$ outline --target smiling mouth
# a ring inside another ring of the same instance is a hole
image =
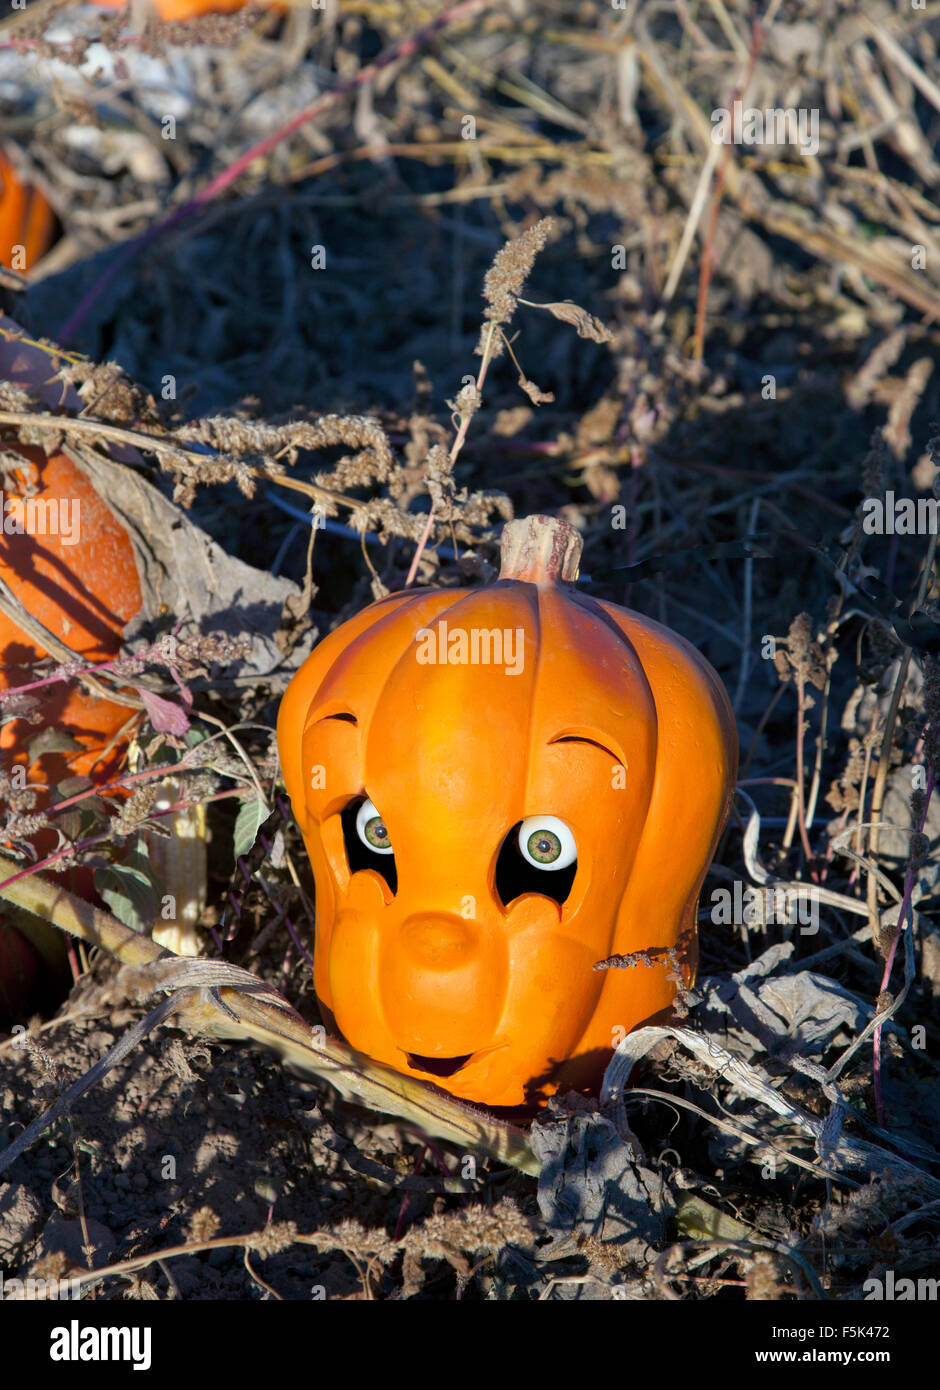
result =
[[[408,1053],[407,1058],[410,1067],[440,1077],[449,1078],[462,1069],[474,1054],[468,1054],[449,1058],[429,1057]]]

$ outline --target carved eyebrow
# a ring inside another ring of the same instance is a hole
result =
[[[614,762],[626,768],[627,760],[609,735],[589,730],[559,733],[548,741],[550,746],[560,743],[578,743],[595,747],[612,758]]]
[[[304,725],[305,731],[320,723],[333,720],[350,723],[354,726],[358,726],[358,720],[351,710],[344,706],[326,706],[310,711]]]

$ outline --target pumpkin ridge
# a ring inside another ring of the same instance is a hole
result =
[[[507,582],[499,581],[491,585],[470,589],[461,587],[450,591],[443,591],[453,595],[453,602],[443,605],[435,613],[427,627],[446,618],[453,619],[456,610],[465,605],[473,606]],[[412,648],[416,634],[412,634],[406,643],[401,656],[389,669],[386,675],[386,682],[390,680]],[[529,595],[525,595],[537,629],[537,645],[541,630],[538,614],[538,605]],[[441,591],[422,590],[416,592],[416,597],[423,597],[433,592],[439,596]],[[375,632],[375,627],[370,625],[356,640],[367,632]],[[393,611],[397,617],[407,605],[403,605]],[[537,594],[537,586],[528,585],[524,587],[536,588]],[[513,583],[519,583],[520,581],[507,581]]]
[[[631,653],[635,659],[639,662],[639,654],[628,636],[606,610],[603,604],[591,596],[572,588],[568,596],[575,606],[588,613],[607,627]],[[637,613],[637,617],[642,621],[654,621],[646,619],[645,615]],[[634,610],[623,610],[628,613]]]
[[[502,584],[498,582],[493,584],[474,589],[458,588],[448,592],[453,594],[453,601],[440,607],[425,626],[430,626],[443,620],[453,618],[455,611],[469,605],[471,610]],[[409,656],[414,657],[415,635],[421,629],[417,629],[407,641],[399,658],[388,668],[383,681],[383,689],[392,681],[403,663]],[[536,653],[540,649],[538,640],[541,630],[538,612],[538,588],[533,585],[524,585],[526,589],[535,589],[535,595],[524,594],[536,628]],[[533,713],[530,709],[529,743],[531,739]],[[417,592],[423,597],[434,591],[424,590]],[[395,610],[396,619],[406,605]],[[376,628],[370,627],[367,632],[374,632]],[[534,677],[538,679],[538,666]]]
[[[361,639],[374,633],[381,624],[398,615],[420,592],[399,591],[398,593],[387,595],[375,605],[370,605],[360,616],[374,612],[372,620],[362,627],[351,640],[347,640],[341,651],[353,652]],[[322,692],[332,673],[332,665],[326,668],[314,689],[307,693],[307,705],[301,730],[301,736],[323,715],[318,706]],[[340,632],[345,624],[341,624],[326,635],[314,647],[306,661],[312,662],[314,658],[322,659],[324,647],[332,643],[332,639]],[[382,613],[377,611],[380,605],[385,605],[393,598],[402,600]],[[361,717],[357,710],[357,721]]]
[[[475,599],[483,590],[469,590],[461,587],[445,592],[453,595],[453,601],[445,604],[434,611],[433,615],[407,638],[402,648],[400,656],[393,661],[385,673],[383,683],[383,690],[387,686],[398,672],[403,662],[410,656],[414,659],[415,653],[415,642],[418,632],[450,614],[465,601]],[[423,589],[414,591],[412,602],[398,605],[388,617],[397,621],[410,606],[416,606],[416,602],[433,597],[438,598],[442,595],[440,590]],[[365,630],[357,636],[357,642],[368,634],[376,633],[379,626],[378,622]]]
[[[542,645],[542,634],[545,629],[544,616],[542,609],[545,593],[542,585],[533,584],[534,596],[533,608],[535,624],[535,668],[532,684],[533,696],[529,703],[526,746],[531,752],[527,760],[526,779],[526,804],[529,805],[532,794],[532,786],[536,773],[536,759],[531,756],[535,732],[538,693],[541,689],[544,665]]]

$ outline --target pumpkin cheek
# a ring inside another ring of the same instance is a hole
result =
[[[378,931],[385,912],[386,886],[377,871],[364,871],[352,876],[347,893],[339,895],[335,917],[319,911],[315,958],[317,972],[328,986],[321,995],[331,1011],[341,1033],[352,1045],[377,1057],[372,1048],[387,1034],[377,1010],[362,1011],[362,998],[376,999],[378,989]]]
[[[547,928],[542,918],[532,918],[530,925],[512,938],[510,999],[505,1024],[511,1034],[522,1082],[532,1080],[545,1066],[562,1061],[577,1044],[589,1021],[600,994],[603,977],[592,970],[598,954],[589,942],[575,938],[569,926],[564,930]]]

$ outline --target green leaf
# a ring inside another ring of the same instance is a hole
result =
[[[127,856],[126,862],[112,864],[94,871],[94,887],[108,905],[114,915],[125,925],[138,932],[149,932],[159,915],[162,887],[154,874],[148,859],[138,851]]]
[[[234,850],[235,860],[248,853],[254,844],[259,830],[271,813],[263,801],[256,797],[250,800],[243,801],[236,817],[234,836]]]

